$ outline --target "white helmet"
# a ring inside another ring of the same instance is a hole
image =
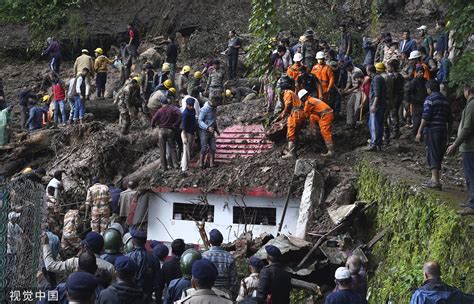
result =
[[[293,56],[293,61],[298,62],[302,61],[303,59],[303,55],[300,53],[295,53],[294,58]]]
[[[302,89],[298,91],[298,98],[302,99],[300,98],[304,97],[307,93],[308,95],[308,91],[304,89]]]
[[[409,60],[419,58],[421,57],[421,53],[419,51],[415,50],[416,51],[413,51],[410,53]]]
[[[318,53],[317,51],[316,58],[317,59],[325,59],[325,55],[324,52],[320,51]]]

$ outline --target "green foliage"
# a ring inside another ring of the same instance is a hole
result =
[[[379,19],[380,15],[379,10],[379,0],[373,0],[371,1],[370,12],[370,24],[369,31],[372,36],[378,36],[379,26]]]
[[[249,20],[249,31],[255,39],[249,47],[247,54],[247,62],[254,76],[259,76],[263,75],[268,67],[269,59],[272,50],[270,43],[272,37],[275,37],[279,30],[279,27],[276,21],[276,8],[275,8],[277,0],[252,0],[252,7],[251,16]]]
[[[452,87],[458,87],[458,93],[462,91],[464,86],[467,85],[474,88],[474,50],[470,50],[465,52],[460,56],[455,61],[449,76],[449,82]]]
[[[310,291],[306,289],[292,289],[290,293],[290,303],[292,304],[296,304],[305,303],[305,302],[309,297],[313,296],[313,293]]]
[[[371,292],[370,303],[385,303],[389,298],[396,303],[408,303],[414,289],[421,284],[423,279],[421,270],[424,262],[428,260],[438,261],[442,265],[443,278],[447,283],[455,286],[466,292],[474,292],[473,249],[467,223],[447,204],[442,202],[436,195],[422,192],[416,192],[408,185],[401,182],[391,180],[384,176],[367,162],[363,161],[358,168],[360,176],[358,181],[359,199],[372,202],[377,202],[377,207],[372,209],[368,216],[374,220],[373,234],[387,228],[388,232],[382,240],[376,244],[373,250],[373,257],[379,264],[374,276],[369,281]]]

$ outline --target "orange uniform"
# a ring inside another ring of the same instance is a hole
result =
[[[308,70],[308,68],[306,66],[302,65],[298,66],[296,63],[288,67],[287,71],[287,75],[292,78],[296,81],[297,81],[298,77],[300,72],[299,71],[300,67],[303,66]]]
[[[304,112],[306,116],[310,118],[310,125],[313,129],[317,122],[320,128],[321,134],[324,140],[327,145],[332,145],[333,143],[332,135],[330,129],[332,123],[334,119],[333,109],[323,101],[319,99],[311,97],[308,97],[304,108]]]
[[[289,114],[288,118],[287,131],[287,137],[289,141],[295,141],[297,133],[302,125],[305,121],[306,117],[304,113],[304,105],[302,101],[298,97],[294,91],[290,90],[285,90],[283,97],[285,106],[283,111],[285,114]]]
[[[334,76],[333,71],[331,67],[325,63],[321,64],[316,64],[312,69],[311,73],[316,76],[320,83],[318,87],[318,97],[323,100],[323,101],[328,102],[329,91],[334,85]]]
[[[423,76],[427,81],[430,80],[431,77],[429,68],[425,63],[422,63],[421,64],[423,68]],[[416,75],[415,76],[416,72],[416,71],[417,70],[413,71],[412,77],[414,78]],[[415,67],[420,64],[420,63],[418,63],[414,65],[416,66]]]

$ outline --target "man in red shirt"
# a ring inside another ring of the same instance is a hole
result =
[[[59,79],[58,75],[54,73],[53,75],[52,82],[52,92],[54,96],[54,128],[57,128],[58,123],[59,111],[61,112],[61,117],[62,125],[66,127],[66,117],[65,100],[66,98],[65,85],[63,81]]]
[[[133,24],[134,23],[129,23],[127,27],[129,33],[130,39],[128,45],[129,45],[132,57],[135,59],[138,57],[138,48],[140,44],[140,35],[138,31]]]

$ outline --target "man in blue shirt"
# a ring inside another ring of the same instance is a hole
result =
[[[199,117],[198,121],[200,132],[201,149],[200,156],[200,161],[199,163],[201,168],[204,168],[204,160],[207,153],[209,155],[209,159],[210,167],[214,167],[214,159],[216,148],[215,137],[215,133],[219,134],[217,127],[217,117],[216,112],[218,104],[222,101],[222,97],[218,96],[212,96],[209,102],[206,103],[199,113]]]
[[[45,114],[49,111],[45,108],[39,106],[35,103],[33,103],[33,104],[29,110],[29,115],[28,119],[26,123],[27,126],[29,131],[34,131],[42,128],[42,122],[43,114]]]
[[[185,101],[186,107],[182,113],[182,128],[181,137],[183,144],[183,153],[181,161],[181,169],[183,173],[187,171],[193,149],[194,140],[195,134],[197,130],[196,111],[194,108],[195,101],[197,100],[189,95]]]
[[[333,292],[326,297],[325,304],[345,304],[349,303],[354,304],[364,304],[368,303],[366,299],[363,298],[351,289],[352,283],[351,273],[348,268],[344,267],[339,267],[335,273],[335,281],[338,286],[337,291]]]
[[[370,110],[369,123],[369,128],[371,136],[370,144],[367,149],[369,151],[377,151],[381,150],[382,143],[384,114],[387,106],[386,99],[386,83],[384,78],[381,74],[385,72],[385,65],[382,63],[377,63],[375,66],[371,65],[367,66],[367,72],[370,78],[372,79],[370,87],[369,106]]]

